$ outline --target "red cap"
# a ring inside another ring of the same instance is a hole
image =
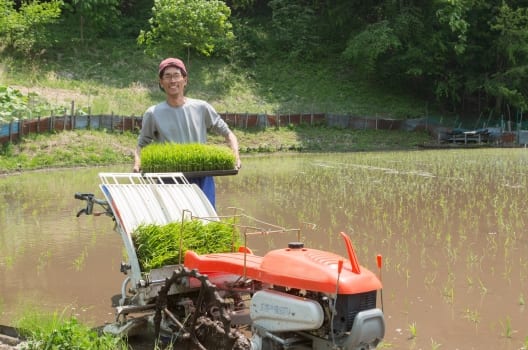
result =
[[[158,74],[161,75],[164,70],[165,69],[170,66],[173,66],[178,68],[181,70],[182,74],[186,76],[187,72],[184,64],[183,61],[177,58],[167,58],[160,62]]]

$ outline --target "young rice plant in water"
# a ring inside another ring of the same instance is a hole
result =
[[[141,152],[142,172],[188,172],[203,171],[226,170],[233,170],[235,167],[235,158],[231,150],[224,146],[200,144],[153,143],[143,148]]]

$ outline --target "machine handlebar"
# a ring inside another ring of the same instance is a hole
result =
[[[83,193],[77,192],[74,196],[75,199],[82,200],[86,201],[86,207],[82,209],[78,212],[76,216],[78,217],[83,214],[90,215],[98,216],[104,214],[113,217],[113,213],[107,201],[100,199],[96,198],[94,194],[90,193]],[[94,203],[100,206],[105,210],[101,212],[93,212]]]

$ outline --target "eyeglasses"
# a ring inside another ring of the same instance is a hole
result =
[[[183,76],[183,75],[179,73],[174,73],[176,74],[164,74],[162,77],[163,80],[170,81],[174,79],[174,80],[178,80],[182,78]]]

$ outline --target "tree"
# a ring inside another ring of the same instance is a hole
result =
[[[271,0],[268,5],[273,9],[272,21],[272,25],[274,29],[274,35],[281,51],[287,52],[290,57],[295,58],[301,57],[306,58],[317,56],[320,45],[320,39],[317,32],[317,18],[315,9],[311,6],[310,1],[302,0]]]
[[[343,56],[356,63],[360,70],[368,75],[374,73],[378,68],[379,58],[389,52],[398,49],[401,45],[400,41],[388,21],[381,21],[367,26],[363,31],[352,37],[343,53]]]
[[[108,31],[110,29],[117,25],[120,13],[118,8],[120,1],[118,0],[71,0],[66,7],[70,12],[71,16],[77,20],[79,24],[79,33],[81,42],[84,41],[87,31],[97,36]]]
[[[22,53],[30,57],[32,57],[41,50],[47,48],[52,42],[48,32],[46,26],[57,21],[61,13],[62,0],[52,0],[48,2],[32,1],[22,3],[18,11],[14,7],[14,3],[9,0],[0,0],[0,11],[2,15],[0,18],[0,37],[6,47]]]
[[[213,0],[154,0],[153,17],[149,19],[150,29],[141,31],[138,38],[138,43],[144,46],[147,53],[152,55],[172,53],[186,50],[189,57],[192,50],[205,56],[209,56],[229,47],[234,37],[229,19],[231,12],[224,2]]]
[[[452,112],[483,113],[493,111],[497,114],[507,114],[511,107],[524,110],[528,108],[528,23],[528,10],[525,1],[481,0],[458,0],[442,1],[426,0],[407,2],[403,1],[397,2],[388,0],[372,5],[371,10],[363,8],[362,12],[376,14],[367,18],[375,19],[352,32],[343,55],[357,71],[367,72],[371,78],[394,82],[399,86],[411,86],[416,91],[427,91]]]
[[[485,91],[496,98],[495,111],[499,111],[504,108],[503,103],[507,104],[522,110],[528,110],[528,10],[526,7],[514,9],[504,3],[498,8],[497,14],[490,22],[490,30],[497,34],[497,40],[494,42],[493,49],[496,58],[494,71],[489,74],[483,84]]]

